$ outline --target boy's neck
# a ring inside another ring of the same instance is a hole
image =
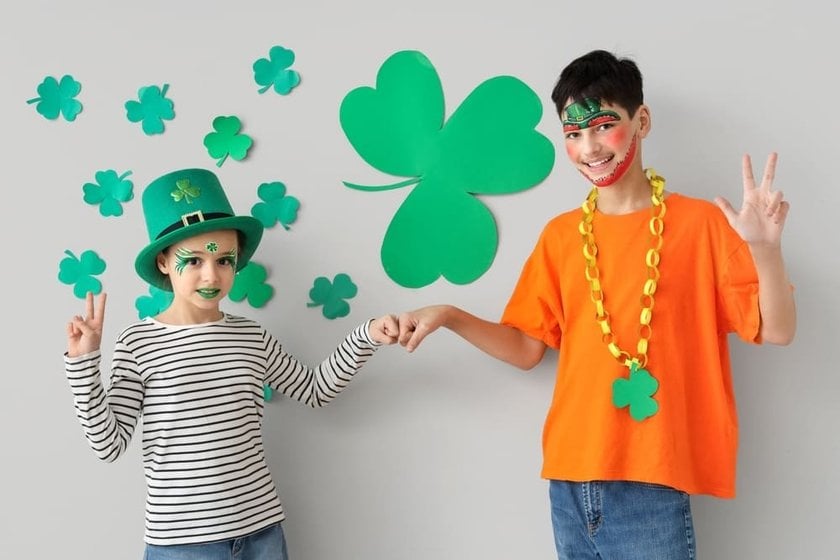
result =
[[[603,214],[626,214],[651,207],[651,186],[641,166],[634,166],[617,182],[607,187],[599,187],[596,207]]]

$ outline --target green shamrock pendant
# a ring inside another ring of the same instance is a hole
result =
[[[628,405],[631,417],[637,421],[641,421],[657,413],[658,409],[658,402],[651,397],[658,390],[658,381],[645,369],[640,369],[638,364],[635,360],[631,363],[629,378],[620,378],[615,380],[613,384],[613,404],[620,409]]]

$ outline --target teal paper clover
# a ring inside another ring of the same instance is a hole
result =
[[[164,84],[162,88],[154,86],[141,87],[138,91],[138,100],[129,100],[125,104],[128,120],[133,123],[142,122],[142,130],[147,135],[159,134],[164,132],[164,120],[171,120],[175,118],[173,101],[165,97],[168,90],[168,84]]]
[[[287,96],[300,82],[300,77],[298,72],[287,68],[295,62],[295,55],[293,51],[280,46],[275,46],[270,49],[268,59],[261,58],[254,62],[252,66],[256,83],[262,87],[257,91],[261,94],[273,86],[276,93]]]
[[[95,276],[103,273],[106,268],[106,263],[93,250],[85,250],[78,259],[70,250],[65,250],[66,257],[60,261],[58,278],[63,284],[74,285],[74,294],[77,298],[84,299],[87,293],[100,294],[103,285]]]
[[[278,222],[288,231],[290,224],[296,221],[300,202],[294,197],[286,195],[286,186],[281,182],[261,183],[257,191],[258,196],[262,201],[255,204],[251,210],[252,216],[259,220],[266,229],[272,227]]]
[[[215,131],[206,135],[203,142],[211,157],[218,158],[216,163],[217,167],[221,167],[228,156],[238,161],[244,159],[253,142],[249,136],[240,133],[241,127],[241,120],[235,116],[218,116],[213,121],[212,125]]]
[[[641,421],[657,413],[658,409],[658,402],[651,397],[658,390],[658,382],[647,370],[639,368],[639,364],[634,361],[631,365],[629,379],[621,378],[615,380],[613,384],[613,404],[619,408],[629,406],[630,416],[637,421]]]
[[[265,267],[259,264],[254,261],[250,261],[246,266],[236,273],[233,285],[228,295],[232,301],[239,302],[247,297],[248,303],[253,307],[258,308],[262,307],[270,300],[274,293],[274,287],[264,282],[267,278],[267,272]]]
[[[347,187],[368,192],[413,187],[388,226],[380,251],[382,265],[390,278],[404,287],[419,288],[430,284],[442,276],[454,284],[465,284],[475,281],[488,270],[495,258],[499,232],[489,208],[474,195],[495,195],[519,192],[539,184],[552,170],[555,155],[553,143],[535,129],[542,116],[542,100],[524,83],[513,76],[498,76],[485,80],[474,89],[447,120],[445,112],[443,88],[436,70],[427,57],[418,51],[400,51],[389,57],[378,71],[375,87],[364,86],[353,89],[343,99],[339,113],[341,127],[356,152],[371,166],[384,173],[407,178],[389,185],[369,186],[343,182]]]
[[[68,121],[73,121],[82,110],[82,104],[74,98],[80,93],[81,84],[69,75],[64,75],[59,82],[52,76],[47,76],[37,88],[38,97],[27,100],[27,104],[37,103],[36,111],[49,120],[57,119],[60,114]]]
[[[121,216],[123,212],[122,203],[130,201],[133,197],[133,183],[125,178],[133,173],[129,170],[119,176],[115,170],[96,171],[95,176],[96,183],[87,183],[83,184],[84,202],[93,205],[99,204],[99,211],[102,216]]]
[[[343,300],[353,298],[357,293],[357,287],[346,273],[338,273],[331,282],[327,277],[319,277],[315,279],[313,287],[309,292],[309,296],[312,301],[306,307],[314,307],[323,305],[322,314],[328,319],[334,319],[348,315],[350,310],[349,304]]]
[[[149,286],[149,296],[139,296],[135,301],[135,307],[138,312],[138,316],[141,320],[147,317],[152,317],[157,315],[162,312],[170,306],[174,298],[173,292],[160,289],[154,286]]]
[[[264,394],[263,392],[264,400],[267,401],[271,401],[273,397],[273,389],[268,385],[264,385],[263,390],[264,388]]]

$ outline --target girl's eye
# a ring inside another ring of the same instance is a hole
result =
[[[196,257],[193,257],[185,259],[185,264],[192,266],[195,266],[199,264],[200,260],[200,259]]]
[[[234,258],[230,257],[223,257],[218,260],[219,264],[223,265],[224,266],[234,266],[236,262]]]

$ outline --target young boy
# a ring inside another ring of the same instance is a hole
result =
[[[258,246],[263,229],[258,219],[235,215],[215,174],[198,168],[171,172],[153,181],[143,193],[143,206],[150,242],[137,256],[134,268],[147,283],[174,292],[172,304],[159,315],[127,326],[118,337],[113,355],[110,385],[106,391],[100,378],[100,349],[105,307],[105,294],[96,301],[88,293],[85,317],[76,316],[67,324],[68,348],[64,360],[79,419],[90,445],[101,460],[114,461],[126,450],[138,420],[143,417],[143,460],[147,486],[145,560],[235,558],[243,560],[287,560],[286,545],[281,523],[285,515],[266,463],[261,431],[265,385],[311,407],[322,407],[338,395],[380,345],[396,343],[398,322],[390,315],[358,325],[320,366],[312,370],[287,353],[269,332],[252,320],[222,312],[219,304],[231,289],[236,272],[245,266]]]
[[[643,560],[695,558],[695,548],[689,494],[734,497],[737,424],[726,333],[735,332],[746,342],[788,344],[795,334],[795,307],[779,243],[789,205],[772,186],[776,155],[770,155],[760,187],[755,186],[749,156],[743,158],[744,203],[738,212],[723,198],[716,199],[717,205],[664,190],[664,179],[642,165],[642,142],[651,128],[650,109],[643,103],[642,77],[635,63],[598,49],[575,60],[563,70],[551,95],[563,125],[566,152],[571,163],[593,187],[581,208],[558,215],[547,224],[526,264],[499,323],[483,320],[451,305],[428,306],[400,316],[400,343],[412,352],[430,332],[445,326],[490,355],[527,370],[540,362],[547,347],[559,349],[556,385],[544,427],[542,476],[548,481],[556,549],[559,559]]]

